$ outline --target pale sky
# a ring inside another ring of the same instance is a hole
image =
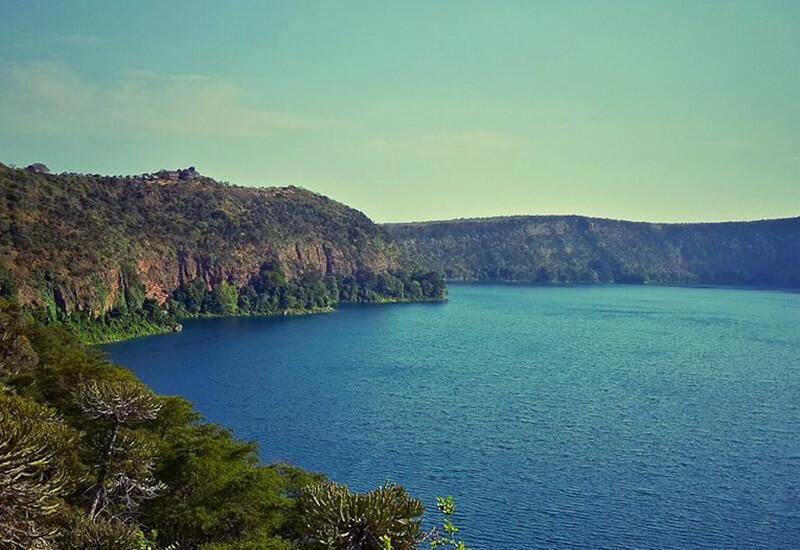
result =
[[[299,185],[349,204],[379,222],[520,214],[575,214],[652,221],[708,221],[800,216],[800,1],[755,1],[458,1],[264,2],[182,0],[121,2],[3,0],[0,12],[0,161],[9,164],[46,163],[52,170],[125,174],[194,165],[203,174],[242,185]]]

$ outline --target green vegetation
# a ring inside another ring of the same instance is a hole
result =
[[[179,329],[180,317],[291,314],[325,311],[340,303],[372,303],[445,299],[443,276],[451,280],[516,281],[547,283],[659,283],[800,286],[800,218],[751,222],[706,224],[651,224],[568,216],[515,217],[377,226],[363,214],[327,198],[299,188],[239,188],[201,176],[194,169],[133,176],[50,174],[41,169],[16,170],[0,164],[0,296],[17,300],[44,322],[63,325],[87,343],[99,343]]]
[[[386,225],[385,229],[401,250],[404,263],[444,273],[447,280],[494,281],[550,283],[657,283],[800,287],[800,218],[746,222],[695,224],[659,224],[631,222],[575,216],[516,216],[510,217]]]
[[[270,315],[309,311],[323,311],[341,303],[373,303],[436,300],[444,300],[446,289],[442,276],[433,272],[424,273],[406,271],[375,273],[362,270],[353,276],[325,275],[314,269],[306,270],[297,281],[287,279],[281,266],[277,261],[263,264],[258,273],[253,275],[246,285],[238,289],[225,282],[208,287],[204,281],[196,279],[180,287],[167,302],[167,310],[176,317],[188,317],[202,315],[228,316],[233,315]]]
[[[444,278],[428,271],[410,271],[398,261],[397,249],[386,237],[385,231],[359,212],[320,195],[295,187],[262,189],[235,187],[201,176],[192,169],[135,176],[109,176],[48,173],[42,170],[19,170],[0,165],[0,296],[16,299],[41,321],[65,326],[87,343],[99,343],[178,329],[180,317],[291,314],[325,311],[340,303],[389,302],[445,299]]]
[[[203,422],[186,401],[176,397],[156,397],[126,370],[113,366],[62,329],[33,323],[19,307],[0,301],[0,442],[0,546],[14,548],[139,548],[152,543],[151,529],[157,529],[159,543],[178,543],[180,548],[240,548],[246,542],[272,548],[288,548],[300,535],[295,528],[296,495],[304,484],[321,478],[286,465],[262,465],[257,461],[255,445],[235,440],[228,431]]]
[[[437,497],[437,508],[443,518],[442,529],[436,527],[427,533],[422,530],[423,505],[419,500],[411,498],[403,488],[388,482],[384,486],[365,494],[355,494],[350,492],[347,487],[325,481],[309,484],[302,489],[299,499],[308,546],[321,550],[412,550],[428,540],[431,548],[450,546],[455,550],[469,550],[463,540],[458,540],[456,534],[460,529],[455,526],[452,519],[455,512],[455,505],[452,497]]]
[[[92,345],[175,331],[180,329],[179,323],[159,309],[159,315],[155,319],[147,315],[147,312],[120,314],[114,310],[96,318],[82,312],[74,313],[68,316],[62,324],[80,339],[83,343]]]
[[[68,313],[57,304],[52,294],[46,302],[46,307],[33,308],[32,313],[37,320],[44,323],[61,325],[77,336],[85,344],[97,344],[179,330],[180,326],[176,319],[154,300],[146,297],[144,288],[135,270],[129,266],[125,266],[122,270],[124,285],[116,294],[112,308],[102,313],[93,311],[79,310]]]
[[[357,548],[364,550],[383,550],[388,543],[395,550],[409,550],[415,548],[425,537],[421,527],[424,508],[420,500],[412,499],[402,487],[389,483],[367,494],[353,494],[346,487],[329,482],[306,485],[299,498],[309,540],[313,542],[312,547],[322,550],[345,550]]]
[[[346,488],[326,481],[322,475],[312,474],[286,464],[261,464],[254,444],[236,440],[228,430],[204,422],[187,401],[177,397],[156,396],[127,370],[114,366],[61,327],[38,324],[20,307],[0,298],[0,548],[56,550],[133,550],[182,549],[221,550],[402,549],[416,548],[426,540],[437,541],[436,535],[420,531],[423,506],[398,486],[389,484],[365,495],[352,494]]]
[[[381,273],[361,272],[351,277],[329,275],[324,277],[316,270],[309,270],[297,281],[287,280],[279,266],[273,263],[265,265],[245,286],[238,288],[226,282],[212,285],[210,289],[205,281],[197,279],[179,287],[162,306],[152,299],[142,299],[139,303],[128,300],[101,315],[81,311],[65,314],[56,308],[54,315],[49,308],[40,308],[33,313],[43,322],[62,325],[88,345],[180,330],[180,318],[263,315],[292,315],[330,311],[336,305],[344,303],[390,303],[416,301],[440,301],[446,298],[446,286],[443,278],[439,273],[402,271]]]
[[[454,550],[472,550],[467,548],[465,542],[457,538],[456,534],[460,529],[455,526],[452,519],[455,512],[455,505],[452,496],[445,497],[437,497],[437,509],[443,517],[443,523],[441,531],[437,528],[429,537],[431,541],[431,547],[436,548],[442,546],[452,546]]]

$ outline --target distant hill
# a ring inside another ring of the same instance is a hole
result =
[[[99,342],[179,328],[176,318],[203,315],[291,314],[327,310],[338,303],[442,300],[446,293],[442,273],[449,279],[479,281],[681,283],[800,287],[800,218],[711,224],[651,224],[571,216],[525,216],[403,224],[377,225],[362,213],[326,197],[297,187],[267,188],[237,187],[201,175],[193,168],[132,176],[53,174],[41,163],[20,170],[0,164],[0,296],[18,301],[43,321],[66,324],[86,342]]]
[[[389,224],[384,226],[402,252],[405,261],[426,269],[440,270],[449,280],[563,283],[575,282],[676,283],[781,287],[800,287],[800,218],[742,222],[674,224],[643,223],[573,216],[515,216],[507,217],[414,223]]]
[[[46,169],[16,169],[0,164],[0,291],[48,319],[75,325],[75,318],[108,317],[108,323],[132,313],[147,313],[162,325],[161,309],[173,316],[288,313],[324,309],[340,302],[400,301],[444,298],[444,285],[436,275],[405,271],[395,245],[388,240],[386,231],[357,210],[302,188],[248,188],[219,183],[190,169],[132,176],[108,176],[77,174],[48,174]],[[91,341],[107,339],[100,335],[83,339]]]

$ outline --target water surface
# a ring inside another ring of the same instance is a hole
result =
[[[183,395],[210,420],[232,427],[238,436],[260,442],[264,460],[284,460],[325,473],[355,490],[370,490],[389,478],[401,483],[433,509],[436,495],[455,495],[463,537],[477,549],[798,549],[800,541],[800,294],[732,289],[625,286],[552,287],[452,285],[448,304],[346,307],[332,314],[285,318],[250,318],[187,321],[183,333],[152,337],[105,347],[113,360],[128,367],[159,393]]]

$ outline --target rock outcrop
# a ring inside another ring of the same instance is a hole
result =
[[[132,284],[141,285],[147,297],[162,303],[182,284],[201,278],[209,289],[222,281],[240,288],[267,262],[278,263],[290,281],[312,269],[324,275],[352,275],[359,271],[380,272],[399,267],[397,249],[387,240],[385,231],[360,212],[328,198],[300,188],[245,188],[220,183],[201,175],[193,168],[135,176],[57,175],[14,169],[0,165],[0,258],[16,282],[18,299],[27,307],[56,309],[65,312],[90,311],[96,316],[112,309]]]

